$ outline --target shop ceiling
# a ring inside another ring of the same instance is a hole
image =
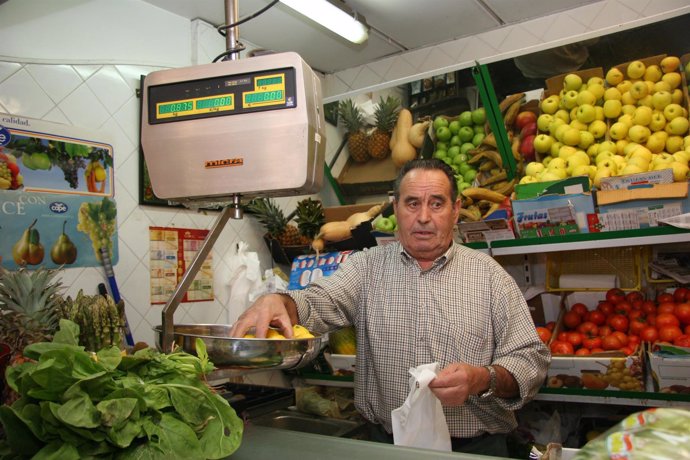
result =
[[[368,41],[362,45],[351,44],[328,30],[295,12],[279,2],[259,16],[239,26],[239,38],[266,49],[277,51],[294,51],[300,54],[311,67],[324,73],[331,73],[366,64],[397,53],[422,48],[568,10],[600,0],[347,0],[342,3],[364,17],[371,28]],[[153,5],[188,19],[200,19],[216,26],[224,24],[225,14],[225,0],[143,0]],[[239,8],[239,18],[243,19],[267,6],[271,0],[236,0]]]

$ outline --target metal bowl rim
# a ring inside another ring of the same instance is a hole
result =
[[[214,327],[219,326],[226,327],[230,327],[230,325],[213,323],[195,324],[177,324],[173,325],[173,334],[178,336],[198,338],[209,339],[237,340],[254,341],[268,341],[272,342],[289,341],[306,341],[324,338],[322,334],[309,331],[315,336],[313,337],[309,337],[286,339],[253,338],[216,336],[210,335],[195,334],[187,332],[180,332],[175,330],[176,327],[192,326],[205,327]],[[151,328],[157,333],[162,334],[162,325],[158,325]]]

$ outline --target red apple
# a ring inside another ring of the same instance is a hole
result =
[[[523,138],[529,135],[536,135],[537,133],[537,126],[536,122],[531,122],[527,124],[521,129],[520,135],[522,139]]]
[[[534,140],[536,136],[533,134],[523,137],[520,143],[519,151],[527,163],[535,160]]]
[[[516,117],[514,122],[514,126],[517,130],[521,130],[528,124],[534,122],[536,124],[537,116],[534,112],[528,111],[520,111]]]

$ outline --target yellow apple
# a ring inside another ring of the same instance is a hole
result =
[[[620,175],[626,175],[642,173],[647,171],[647,169],[641,167],[635,164],[633,164],[627,163],[620,171]]]
[[[604,121],[600,120],[595,120],[590,123],[587,129],[594,137],[595,139],[599,139],[604,137],[608,129],[607,125]]]
[[[564,130],[561,141],[564,144],[572,146],[578,145],[580,141],[580,130],[574,127],[568,126],[568,129]]]
[[[581,122],[586,124],[590,123],[596,119],[596,111],[593,105],[589,103],[584,103],[579,105],[576,111],[576,116],[577,120]],[[579,93],[583,94],[584,92]]]
[[[593,76],[588,79],[586,83],[588,88],[594,85],[598,85],[602,86],[605,84],[605,80],[601,77],[595,76]]]
[[[616,100],[620,100],[622,96],[622,93],[614,86],[606,88],[606,89],[603,96],[604,100],[605,101],[613,99]]]
[[[601,151],[601,145],[599,151],[599,152],[596,157],[594,162],[597,166],[605,161],[610,161],[616,154],[617,153],[606,150]]]
[[[557,155],[556,156],[561,159],[566,160],[571,156],[577,152],[577,149],[573,146],[566,145],[562,145],[558,151]]]
[[[525,175],[520,179],[519,184],[523,184],[534,183],[538,182],[538,179],[534,176],[529,175]]]
[[[638,167],[643,171],[648,171],[649,169],[650,161],[649,161],[643,157],[639,156],[635,157],[631,157],[627,162],[627,165],[633,165]]]
[[[573,119],[569,124],[570,127],[580,130],[587,130],[588,124],[586,123],[581,122],[577,119]]]
[[[670,164],[675,161],[675,158],[670,154],[666,152],[662,152],[653,156],[651,163],[654,169],[659,169],[656,167],[660,165],[663,166],[670,167]]]
[[[615,154],[616,152],[616,143],[612,141],[608,140],[607,141],[601,142],[599,145],[599,152],[608,151]]]
[[[574,90],[568,90],[564,95],[562,99],[563,107],[568,110],[572,109],[573,107],[577,106],[578,91]]]
[[[657,91],[652,94],[652,105],[654,109],[658,110],[662,110],[668,105],[672,103],[672,96],[671,92],[667,91]]]
[[[542,132],[546,132],[549,131],[549,125],[553,120],[553,115],[544,113],[544,114],[539,115],[537,119],[537,126],[538,130]]]
[[[636,105],[626,104],[627,105],[623,105],[621,109],[621,112],[626,115],[632,115],[636,109],[637,108]]]
[[[603,106],[601,105],[597,105],[593,108],[595,108],[595,120],[605,121],[606,118],[604,113]]]
[[[651,94],[647,94],[646,96],[638,100],[637,103],[638,106],[646,106],[651,108],[653,107],[652,100],[652,96]]]
[[[681,104],[684,98],[684,94],[682,90],[680,88],[676,88],[671,91],[672,97],[672,102],[676,104]]]
[[[660,66],[661,70],[665,73],[673,72],[680,67],[680,59],[675,56],[665,56],[660,62]]]
[[[572,91],[579,91],[582,86],[582,79],[579,75],[571,73],[572,74],[568,74],[564,77],[563,84],[563,88],[567,91],[565,92]]]
[[[549,170],[557,169],[561,169],[565,170],[566,162],[567,161],[562,158],[558,157],[559,158],[553,158],[545,167]]]
[[[592,105],[592,106],[596,103],[597,99],[593,92],[588,89],[584,89],[579,92],[577,96],[577,105],[581,105],[585,104]]]
[[[628,129],[633,125],[632,118],[632,114],[624,114],[619,117],[617,121],[628,125]]]
[[[621,103],[624,105],[637,105],[637,99],[635,99],[630,91],[624,91],[621,98]]]
[[[683,138],[684,142],[684,148],[689,147],[690,145],[690,135],[687,135]]]
[[[654,110],[650,122],[649,127],[652,132],[656,132],[659,131],[664,130],[665,126],[667,122],[665,117],[662,111]]]
[[[571,171],[570,175],[574,177],[577,176],[590,176],[590,171],[592,170],[591,165],[585,164],[579,164],[581,165],[574,166]]]
[[[577,119],[577,113],[579,106],[576,105],[576,106],[569,110],[569,117],[571,121],[572,123],[572,121]]]
[[[679,104],[672,103],[668,105],[663,109],[663,113],[667,121],[670,121],[678,117],[682,117],[684,112],[683,111],[683,107]]]
[[[550,156],[553,157],[558,157],[560,149],[563,145],[560,141],[555,141],[552,145],[550,152]]]
[[[590,162],[590,158],[583,150],[578,150],[566,160],[566,171],[568,175],[573,175],[573,169],[578,166],[583,165],[589,166]]]
[[[649,90],[646,83],[643,81],[635,81],[632,85],[629,91],[628,91],[631,96],[636,100],[641,99],[648,95]],[[623,101],[625,97],[625,93],[623,99]]]
[[[636,108],[634,113],[632,115],[632,121],[631,119],[633,125],[637,125],[648,126],[651,121],[653,113],[652,108],[645,106],[641,106]]]
[[[617,68],[613,66],[606,74],[605,79],[607,83],[611,86],[615,86],[619,84],[623,81],[625,77],[623,73]]]
[[[637,158],[641,158],[645,160],[647,164],[650,163],[653,157],[653,153],[646,147],[641,145],[637,145],[630,153],[630,159]]]
[[[666,124],[665,129],[668,134],[677,136],[681,136],[685,135],[688,131],[690,124],[689,120],[685,117],[680,116],[672,119]]]
[[[559,127],[568,123],[559,118],[554,117],[553,121],[549,124],[548,130],[550,134],[554,137],[556,137],[555,135]]]
[[[525,173],[526,175],[535,177],[545,169],[545,168],[544,164],[539,162],[534,161],[528,163],[525,168]]]
[[[641,145],[636,142],[632,141],[627,144],[623,150],[623,155],[624,155],[626,159],[630,157],[634,149],[635,149]]]
[[[600,144],[598,143],[594,143],[588,147],[586,151],[586,152],[591,159],[595,158],[599,151]]]
[[[638,79],[642,78],[645,72],[646,68],[645,64],[638,60],[636,60],[629,63],[626,70],[626,74],[629,79]]]
[[[652,153],[657,154],[663,151],[665,147],[666,140],[669,134],[664,131],[658,131],[651,134],[645,145]]]
[[[563,123],[563,124],[557,127],[554,134],[553,135],[559,142],[563,143],[563,136],[566,130],[573,129],[567,124]]]
[[[596,141],[592,133],[587,130],[581,130],[580,133],[580,141],[577,145],[577,147],[583,150],[585,150]]]
[[[690,163],[690,152],[689,152],[685,150],[679,150],[672,154],[676,161],[687,164]]]
[[[556,113],[559,107],[559,103],[560,99],[558,95],[552,95],[541,101],[540,108],[543,113],[552,114]]]
[[[563,109],[559,109],[554,115],[555,118],[560,119],[567,123],[571,122],[570,121],[570,115],[568,110]]]
[[[646,143],[651,133],[650,129],[646,126],[639,124],[634,124],[628,131],[628,136],[630,140],[636,143]]]
[[[654,86],[652,93],[660,91],[666,91],[671,92],[672,89],[668,83],[662,80],[655,83]]]
[[[621,95],[625,94],[624,93],[629,91],[631,87],[633,82],[629,80],[624,80],[615,87],[620,91]]]
[[[666,139],[665,150],[667,153],[674,154],[679,151],[683,151],[683,137],[679,135],[671,135]]]
[[[588,84],[587,89],[587,91],[593,95],[595,99],[595,102],[599,100],[603,99],[604,95],[606,89],[603,84]]]
[[[668,83],[670,88],[674,89],[679,87],[682,80],[680,73],[676,72],[668,72],[670,73],[665,73],[662,77],[662,81]]]
[[[627,163],[625,159],[622,155],[616,155],[612,157],[613,160],[616,165],[616,171],[619,171],[623,169],[623,168],[626,164]]]
[[[621,100],[615,99],[610,99],[605,101],[603,106],[604,114],[606,118],[613,119],[618,118],[622,110],[622,105]]]
[[[553,157],[549,155],[549,156],[544,157],[542,160],[542,164],[546,167],[548,167],[548,164],[552,161]]]
[[[557,169],[544,171],[538,178],[540,182],[558,181],[566,178],[567,174],[564,168],[559,168]]]
[[[617,155],[622,156],[624,156],[624,151],[625,147],[631,142],[626,138],[615,141],[617,142],[616,143],[616,151]]]
[[[598,167],[593,179],[593,185],[597,188],[601,188],[601,180],[610,177],[614,176],[615,174],[610,168],[606,167]]]
[[[682,163],[677,161],[673,161],[670,165],[673,171],[674,181],[677,182],[683,182],[688,180],[688,176],[690,172],[690,168],[689,168],[687,163]]]
[[[550,151],[552,145],[555,140],[551,135],[541,133],[534,137],[533,144],[535,152],[540,154],[544,154]]]
[[[662,69],[657,65],[651,65],[646,68],[643,78],[645,81],[656,82],[660,80],[662,75]]]

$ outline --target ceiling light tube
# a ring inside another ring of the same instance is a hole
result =
[[[284,4],[305,16],[327,28],[346,39],[354,43],[360,44],[365,42],[368,37],[368,29],[366,25],[359,21],[353,16],[325,0],[279,0]]]

